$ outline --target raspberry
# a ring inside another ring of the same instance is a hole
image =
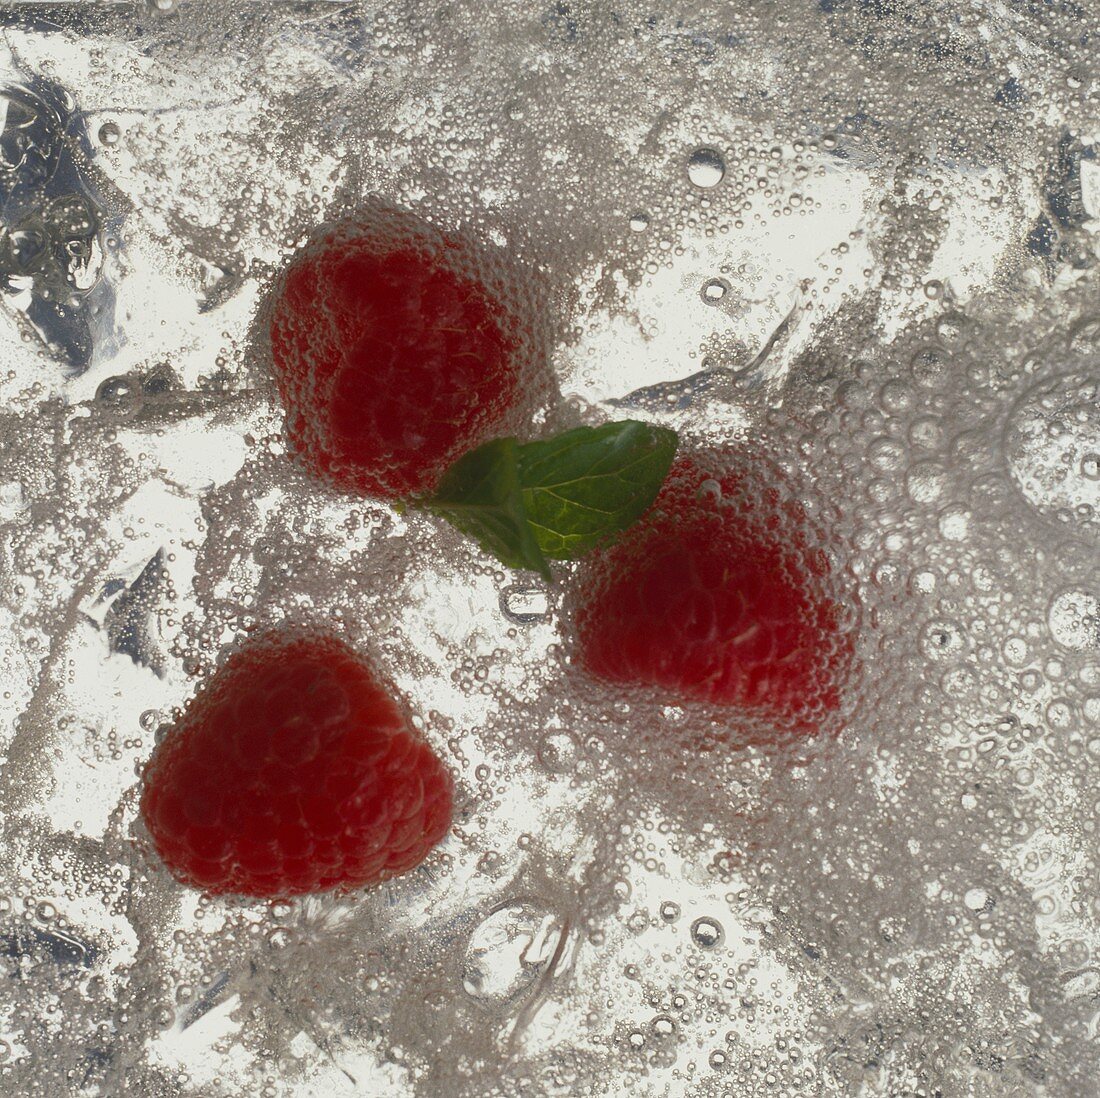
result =
[[[368,227],[347,227],[330,232],[294,259],[276,296],[270,320],[271,347],[277,385],[288,414],[287,425],[291,444],[312,471],[342,490],[394,499],[430,490],[449,464],[488,436],[514,402],[519,389],[518,330],[512,317],[469,268],[474,265],[463,245],[391,215]]]
[[[302,636],[261,638],[236,652],[192,700],[173,731],[158,745],[145,769],[141,813],[159,854],[178,881],[207,892],[269,898],[366,885],[416,867],[447,831],[452,815],[452,785],[447,771],[353,651],[334,638]]]
[[[582,575],[576,624],[581,664],[599,680],[652,686],[662,701],[697,702],[736,707],[755,716],[808,731],[840,704],[840,686],[852,659],[851,635],[842,631],[840,607],[823,589],[830,572],[825,553],[810,549],[804,511],[796,504],[784,504],[774,478],[763,483],[759,462],[750,463],[747,456],[726,452],[678,459],[650,512],[614,545],[593,555]]]

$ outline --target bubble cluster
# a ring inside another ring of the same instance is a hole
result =
[[[1100,369],[1090,372],[1070,373],[1043,380],[1024,393],[1006,424],[1005,451],[1010,470],[1023,496],[1042,514],[1066,523],[1073,523],[1094,534],[1100,531],[1100,477],[1098,470],[1097,440],[1100,436]]]

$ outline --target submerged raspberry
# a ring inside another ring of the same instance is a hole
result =
[[[358,657],[335,638],[303,637],[257,641],[233,655],[189,705],[169,736],[158,745],[145,769],[141,813],[160,855],[177,880],[208,892],[273,897],[366,885],[416,867],[448,830],[452,806],[452,781],[439,759],[415,734],[397,706]]]
[[[766,719],[809,729],[840,704],[840,687],[852,659],[851,635],[842,631],[840,607],[824,590],[829,571],[825,555],[810,548],[801,508],[782,505],[778,489],[761,484],[761,475],[744,455],[712,454],[678,460],[650,513],[611,547],[592,556],[582,576],[577,624],[581,663],[594,676],[609,682],[647,685],[668,701],[701,702],[735,707]]]
[[[391,499],[430,490],[446,467],[468,449],[485,440],[516,399],[519,376],[515,322],[476,276],[453,265],[460,249],[442,238],[345,229],[333,232],[301,253],[292,263],[276,299],[269,327],[276,382],[287,410],[289,441],[314,472],[342,489]]]

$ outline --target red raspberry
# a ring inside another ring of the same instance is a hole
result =
[[[650,513],[613,545],[592,555],[581,580],[581,605],[576,616],[580,662],[593,675],[609,682],[641,684],[657,688],[661,701],[700,702],[737,707],[749,713],[808,731],[840,704],[839,688],[853,656],[851,634],[842,632],[840,608],[824,589],[830,571],[824,552],[809,548],[804,511],[796,504],[784,503],[774,481],[761,478],[760,463],[732,453],[709,454],[677,460]]]
[[[253,642],[233,655],[189,704],[172,733],[158,745],[145,769],[141,814],[161,857],[177,880],[204,891],[269,898],[366,885],[416,867],[450,827],[453,788],[448,773],[358,657],[334,637],[269,638]]]
[[[464,246],[391,214],[374,227],[336,229],[303,251],[292,263],[277,293],[269,325],[276,382],[287,411],[290,442],[313,471],[343,490],[394,499],[430,490],[450,463],[486,438],[514,402],[518,389],[518,328],[504,307],[468,269],[475,264]]]

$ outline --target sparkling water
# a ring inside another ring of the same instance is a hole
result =
[[[175,0],[8,3],[0,5],[0,617],[3,621],[0,744],[0,1094],[198,1096],[893,1096],[1086,1098],[1100,1092],[1100,166],[1100,14],[1090,0],[807,0],[683,4]],[[680,709],[653,710],[586,680],[573,662],[569,565],[549,584],[498,565],[434,519],[331,493],[289,457],[258,318],[285,262],[320,223],[345,219],[378,197],[495,250],[544,303],[543,337],[558,388],[539,430],[632,416],[676,427],[690,446],[740,439],[777,463],[832,546],[834,571],[847,585],[859,663],[839,736],[768,748]],[[453,832],[421,868],[364,894],[268,904],[205,898],[170,881],[137,825],[138,775],[160,732],[234,640],[287,617],[325,624],[385,668],[458,782]]]

